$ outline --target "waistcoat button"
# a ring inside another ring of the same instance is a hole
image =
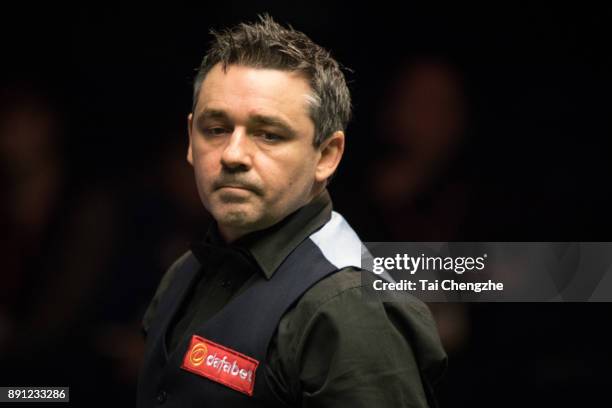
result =
[[[167,397],[167,393],[163,390],[158,393],[156,398],[158,403],[161,404],[162,404],[166,401]]]

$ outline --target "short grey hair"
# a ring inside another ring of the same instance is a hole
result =
[[[232,64],[264,69],[274,69],[301,73],[309,82],[312,92],[307,99],[311,118],[315,126],[314,145],[319,146],[336,131],[345,131],[351,116],[351,98],[342,69],[351,71],[342,66],[331,56],[330,52],[315,43],[303,33],[290,26],[286,28],[278,24],[268,14],[258,15],[260,21],[256,23],[241,23],[231,28],[218,32],[214,30],[210,32],[214,38],[198,69],[194,81],[192,110],[195,110],[201,86],[208,72],[219,62],[226,73],[228,66]]]

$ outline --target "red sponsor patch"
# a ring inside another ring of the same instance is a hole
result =
[[[259,362],[252,358],[226,347],[196,335],[193,335],[188,349],[184,357],[181,367],[188,371],[202,376],[238,391],[246,394],[252,397],[254,388],[255,376],[255,372]]]

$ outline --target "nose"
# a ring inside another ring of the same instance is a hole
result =
[[[250,169],[252,165],[251,148],[251,143],[244,129],[236,127],[224,147],[221,157],[221,165],[228,170],[239,171],[246,171]]]

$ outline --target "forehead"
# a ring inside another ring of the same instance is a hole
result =
[[[309,114],[308,100],[312,91],[307,79],[298,73],[271,69],[265,69],[234,65],[229,66],[225,73],[220,64],[216,64],[208,73],[201,86],[196,109],[196,115],[206,109],[216,109],[225,111],[237,118],[258,114],[270,114],[277,115],[298,125],[312,125]]]

